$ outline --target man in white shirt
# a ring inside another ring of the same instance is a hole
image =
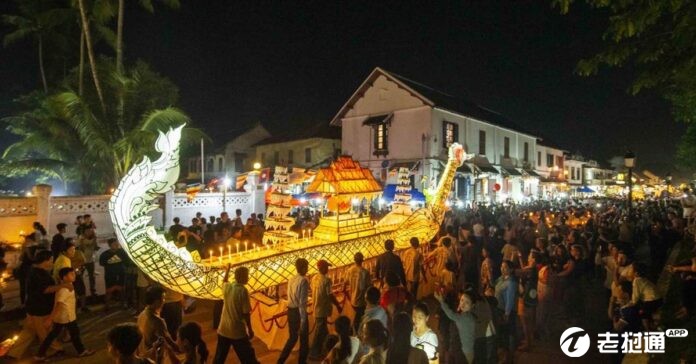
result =
[[[314,336],[310,350],[310,358],[315,359],[323,359],[324,351],[324,344],[329,333],[327,323],[328,318],[332,313],[332,303],[337,309],[340,315],[342,308],[332,292],[332,284],[331,279],[327,277],[330,263],[322,259],[317,262],[319,273],[313,276],[311,284],[312,295],[314,306],[315,329]]]
[[[353,321],[353,327],[355,333],[359,332],[360,323],[366,307],[365,294],[367,290],[371,285],[370,272],[362,266],[364,258],[363,254],[360,251],[354,254],[354,260],[355,264],[349,268],[346,272],[344,280],[350,296],[350,302],[355,314]]]
[[[309,290],[309,283],[306,277],[308,270],[308,261],[303,258],[298,258],[295,263],[298,274],[289,280],[287,286],[287,294],[288,298],[287,311],[288,319],[289,337],[279,357],[277,364],[283,364],[287,360],[299,337],[300,343],[300,348],[298,364],[306,364],[308,353],[308,326],[307,305]]]

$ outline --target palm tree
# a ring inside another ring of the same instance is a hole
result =
[[[19,177],[34,172],[45,178],[54,178],[62,182],[66,191],[68,182],[79,181],[83,191],[87,192],[91,190],[89,186],[92,177],[100,168],[84,158],[86,152],[75,133],[71,132],[69,124],[56,113],[49,97],[35,93],[22,98],[21,101],[29,110],[14,116],[5,118],[1,120],[8,126],[8,130],[21,138],[6,149],[2,156],[3,161],[0,165],[0,173],[12,177]]]
[[[10,171],[15,175],[32,171],[38,171],[47,176],[63,176],[64,180],[81,182],[83,193],[102,192],[115,185],[128,170],[144,156],[151,152],[148,147],[156,140],[158,132],[190,122],[189,116],[174,107],[178,94],[176,87],[168,80],[156,74],[144,63],[138,63],[123,75],[114,71],[113,64],[104,60],[98,67],[101,74],[107,75],[104,91],[108,101],[117,102],[115,95],[122,93],[129,107],[125,110],[123,128],[118,128],[113,122],[115,108],[108,107],[106,114],[101,113],[94,89],[85,88],[83,96],[69,90],[45,98],[29,111],[3,120],[12,126],[9,131],[21,137],[20,141],[10,146],[5,152],[5,157],[0,165],[0,171]],[[201,137],[208,138],[196,128],[184,128],[184,143],[195,144]],[[44,149],[37,147],[43,144],[52,146]],[[78,80],[72,80],[71,87]]]
[[[94,52],[89,20],[87,14],[87,10],[85,6],[85,0],[77,0],[77,3],[80,15],[82,33],[84,34],[87,52],[95,88],[100,103],[102,114],[106,114],[106,106],[103,94],[103,92],[99,76],[97,72],[96,59]]]
[[[45,42],[56,42],[61,35],[56,29],[69,21],[74,15],[73,11],[69,8],[59,7],[54,1],[31,0],[17,1],[18,14],[14,15],[2,15],[2,22],[13,27],[13,31],[3,37],[3,43],[6,47],[12,44],[30,37],[36,42],[38,54],[39,71],[44,93],[48,93],[48,83],[46,73],[44,49],[45,47]]]

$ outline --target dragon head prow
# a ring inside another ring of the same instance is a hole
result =
[[[453,159],[457,163],[456,167],[458,167],[462,165],[467,158],[467,155],[462,145],[458,143],[454,143],[449,147],[449,151],[448,158],[451,162]]]
[[[163,152],[178,149],[180,140],[181,139],[182,129],[185,127],[186,123],[184,123],[179,126],[175,128],[171,128],[165,133],[160,130],[158,132],[158,137],[156,141],[155,147],[158,152]]]

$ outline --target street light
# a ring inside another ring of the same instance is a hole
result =
[[[256,161],[253,165],[253,169],[257,171],[261,169],[261,163],[257,162]]]
[[[231,181],[229,177],[225,176],[223,180],[223,212],[226,212],[226,196],[227,190],[231,184]]]
[[[633,185],[632,176],[632,170],[635,165],[635,160],[636,158],[634,153],[628,150],[624,157],[625,166],[628,170],[628,182],[627,180],[628,186],[628,204],[629,220],[632,216],[632,189]]]

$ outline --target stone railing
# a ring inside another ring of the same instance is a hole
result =
[[[16,198],[6,198],[0,199],[0,217],[19,216],[23,216],[36,215],[37,207],[37,199],[34,197],[20,197]]]
[[[95,195],[93,196],[67,196],[53,197],[51,198],[49,207],[52,214],[82,214],[101,213],[108,212],[108,203],[111,195]]]
[[[75,235],[75,222],[78,215],[89,214],[96,226],[97,235],[101,238],[113,236],[114,232],[108,208],[111,195],[73,196],[51,196],[52,187],[48,185],[37,185],[32,188],[33,197],[12,197],[0,198],[0,241],[15,243],[23,241],[21,234],[33,231],[32,223],[38,220],[47,230],[49,236],[56,234],[56,224],[63,223],[68,225],[67,236]],[[235,209],[240,209],[245,220],[252,212],[265,213],[264,192],[256,182],[257,176],[253,175],[248,179],[253,182],[245,192],[213,193],[199,193],[190,202],[186,194],[168,192],[159,199],[159,207],[149,213],[152,218],[151,224],[158,228],[170,226],[174,217],[179,217],[183,225],[188,225],[198,211],[206,217],[212,216],[219,217],[221,212],[227,210],[233,217]]]

